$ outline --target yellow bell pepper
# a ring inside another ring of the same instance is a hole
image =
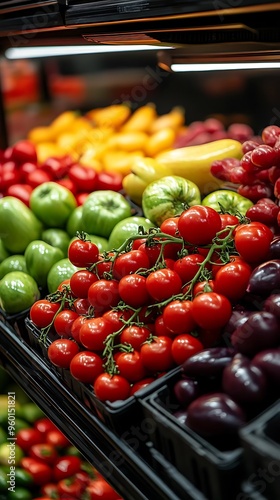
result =
[[[124,190],[131,200],[138,205],[141,206],[142,200],[142,194],[146,188],[147,184],[136,175],[132,173],[130,173],[124,177],[122,182]]]
[[[164,152],[156,156],[157,161],[163,166],[170,168],[173,175],[178,175],[194,182],[199,188],[202,194],[207,194],[218,189],[224,183],[213,176],[210,171],[212,163],[216,160],[220,160],[231,157],[239,159],[243,156],[242,147],[241,143],[232,139],[223,139],[200,145],[183,147]]]

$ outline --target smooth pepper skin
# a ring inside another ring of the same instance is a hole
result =
[[[44,288],[47,284],[47,277],[50,270],[53,265],[64,257],[64,255],[61,249],[52,246],[42,240],[35,240],[28,245],[25,251],[25,257],[27,270],[30,275],[34,278],[38,285]]]

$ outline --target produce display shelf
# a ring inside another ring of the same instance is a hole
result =
[[[27,394],[57,426],[77,448],[88,461],[100,472],[125,500],[149,500],[155,498],[161,498],[161,500],[180,500],[179,496],[164,481],[137,451],[136,440],[134,435],[134,448],[128,445],[127,441],[113,432],[88,410],[84,405],[79,402],[47,366],[36,352],[22,339],[10,325],[0,320],[0,363]],[[127,436],[133,437],[133,422],[127,422]],[[201,496],[195,496],[190,493],[189,499],[197,498],[199,500]],[[141,446],[141,439],[138,444]]]

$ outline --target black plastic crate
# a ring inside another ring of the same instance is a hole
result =
[[[249,481],[254,491],[258,494],[269,500],[278,500],[280,497],[280,403],[279,399],[276,403],[256,418],[248,425],[241,429],[240,436],[244,451],[244,455],[245,465]]]
[[[151,424],[150,438],[155,448],[185,477],[209,500],[236,500],[241,490],[241,484],[244,479],[243,454],[242,447],[237,438],[236,448],[228,450],[222,450],[217,448],[187,427],[180,423],[178,419],[172,414],[177,409],[171,394],[171,388],[179,377],[178,373],[168,380],[170,382],[145,398],[141,401],[145,417],[150,420]]]
[[[139,400],[147,396],[164,384],[177,373],[181,372],[181,368],[177,367],[155,380],[147,386],[125,400],[110,402],[103,402],[94,394],[93,387],[89,384],[82,383],[74,379],[71,375],[69,370],[54,367],[47,359],[47,349],[51,342],[59,337],[52,331],[49,332],[45,342],[40,341],[40,331],[32,322],[29,318],[26,318],[26,326],[29,339],[28,343],[33,348],[46,360],[49,366],[54,372],[58,373],[61,379],[65,384],[81,402],[91,410],[103,422],[111,429],[120,434],[127,431],[131,422],[134,426],[143,416],[142,409]]]
[[[19,313],[13,314],[9,314],[4,311],[5,310],[0,309],[0,321],[1,321],[5,324],[12,327],[18,337],[24,340],[26,340],[27,334],[25,322],[30,310],[29,308]]]

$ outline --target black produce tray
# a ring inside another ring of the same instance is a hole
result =
[[[249,424],[240,431],[240,436],[244,451],[245,465],[250,483],[256,492],[269,500],[279,500],[280,496],[280,401],[278,401]]]
[[[154,423],[151,427],[150,440],[158,451],[209,500],[236,500],[241,490],[241,483],[244,478],[243,455],[241,445],[234,449],[222,451],[212,445],[190,429],[182,425],[172,413],[177,409],[171,394],[171,388],[179,378],[179,374],[174,374],[167,384],[145,398],[141,402],[145,417]]]
[[[127,420],[138,424],[143,417],[142,407],[139,402],[142,398],[146,397],[154,391],[168,382],[168,380],[181,371],[181,367],[177,367],[163,375],[147,386],[125,400],[113,402],[103,402],[95,395],[91,385],[82,383],[73,378],[69,370],[57,368],[48,361],[47,354],[47,349],[51,342],[59,337],[55,335],[51,330],[44,344],[40,339],[40,331],[32,322],[28,317],[25,321],[29,339],[28,343],[44,358],[49,367],[67,386],[78,399],[84,404],[103,422],[111,429],[117,433],[120,434],[127,429]]]
[[[30,310],[29,308],[19,313],[13,314],[9,314],[2,309],[0,307],[0,321],[1,321],[5,324],[12,327],[16,333],[19,338],[26,339],[26,333],[27,333],[26,329],[25,320],[29,314]]]

